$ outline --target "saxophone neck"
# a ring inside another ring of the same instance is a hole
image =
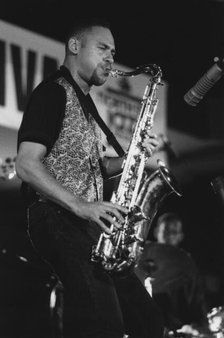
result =
[[[114,69],[110,71],[110,75],[113,77],[123,76],[124,77],[131,77],[136,76],[140,74],[147,74],[153,77],[162,77],[162,73],[161,69],[158,65],[154,64],[145,64],[147,65],[143,65],[136,67],[136,69],[132,71],[128,72],[123,71],[118,69]]]

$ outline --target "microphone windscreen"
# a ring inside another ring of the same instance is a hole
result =
[[[222,74],[222,69],[215,63],[202,77],[195,85],[195,86],[190,89],[184,96],[184,99],[186,103],[192,106],[196,106],[203,98],[206,93],[212,88],[217,81],[221,78]]]

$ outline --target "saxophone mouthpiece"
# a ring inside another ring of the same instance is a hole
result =
[[[109,74],[111,77],[119,77],[117,76],[122,75],[122,72],[120,70],[116,69],[112,69]]]

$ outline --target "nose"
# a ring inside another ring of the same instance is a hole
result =
[[[105,57],[105,61],[111,64],[114,63],[114,57],[112,53],[113,52],[108,51]]]

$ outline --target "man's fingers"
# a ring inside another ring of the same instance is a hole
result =
[[[150,146],[155,147],[159,145],[159,141],[156,139],[145,138],[143,144],[144,146],[144,144]]]
[[[113,233],[110,229],[110,225],[114,224],[114,227],[118,229],[121,228],[122,224],[125,220],[125,216],[129,211],[128,209],[118,204],[110,202],[102,202],[98,203],[93,203],[91,207],[88,212],[91,219],[101,227],[103,231],[104,231],[109,234]],[[109,223],[109,226],[106,224]]]
[[[111,212],[112,211],[117,209],[123,213],[128,214],[129,210],[126,208],[116,203],[108,202],[103,202],[103,204],[107,207],[111,208]]]
[[[155,135],[149,135],[151,136],[146,136],[146,137],[143,142],[143,145],[146,149],[149,155],[152,156],[154,152],[159,145],[159,141],[157,139]]]
[[[117,216],[114,217],[106,213],[102,216],[102,217],[111,224],[113,224],[116,228],[120,228],[123,222],[124,222],[124,218],[123,217],[119,217],[119,220]]]
[[[102,228],[102,230],[108,234],[112,234],[114,229],[115,228],[111,228],[111,224],[112,225],[117,229],[119,229],[121,226],[121,224],[116,221],[115,218],[112,217],[107,214],[104,214],[104,215],[94,221]],[[107,226],[104,221],[108,221],[110,224],[110,226]]]
[[[99,225],[104,232],[108,234],[112,234],[112,232],[109,227],[106,226],[104,222],[100,219],[97,219],[95,222]]]

